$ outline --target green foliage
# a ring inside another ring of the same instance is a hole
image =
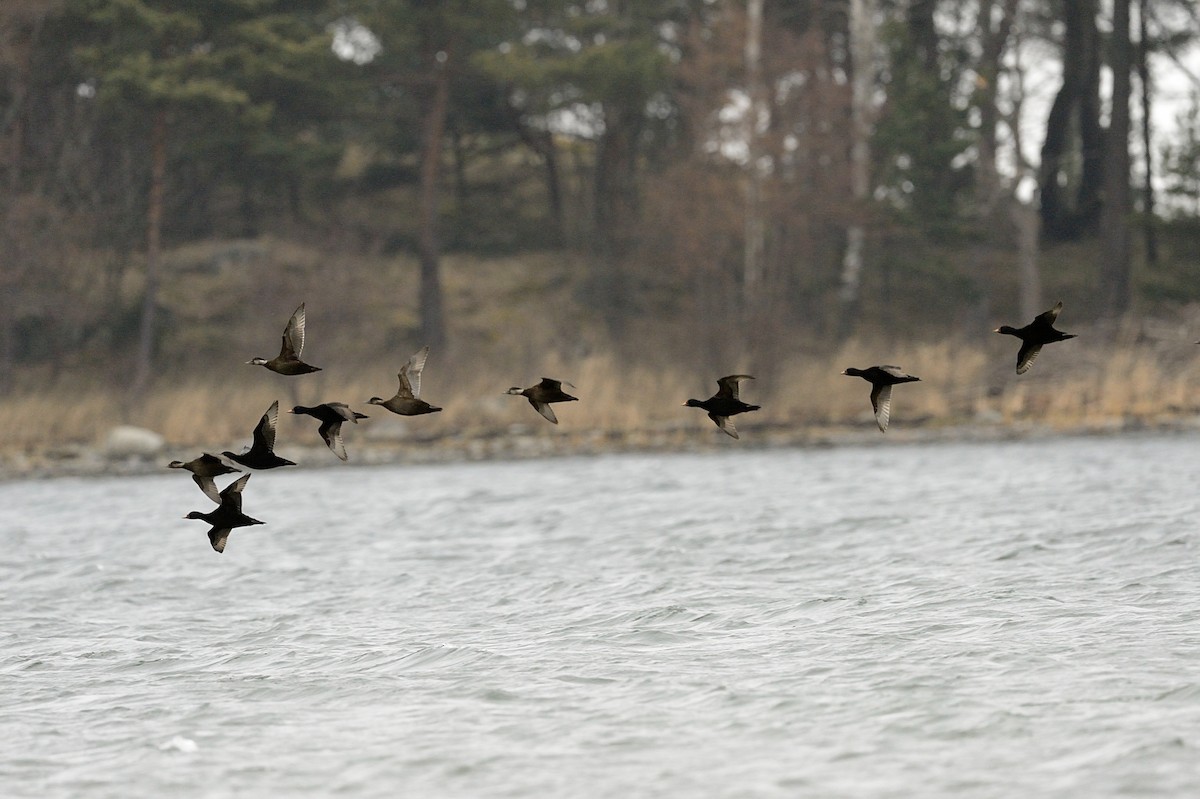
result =
[[[1176,141],[1164,147],[1163,154],[1164,191],[1168,213],[1175,217],[1200,218],[1200,91],[1192,91],[1189,107],[1177,117],[1178,132]]]
[[[956,70],[953,66],[945,70],[927,68],[906,27],[892,23],[884,30],[883,39],[890,54],[889,66],[885,79],[887,100],[873,136],[872,147],[876,163],[877,184],[885,188],[890,205],[904,222],[936,237],[954,236],[960,232],[960,205],[964,192],[970,187],[970,175],[955,161],[965,153],[970,143],[966,109],[958,103],[954,93]]]

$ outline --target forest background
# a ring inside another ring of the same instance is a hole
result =
[[[0,15],[0,451],[26,458],[94,443],[123,421],[161,432],[172,447],[238,448],[267,404],[390,397],[399,366],[424,343],[433,346],[422,394],[446,411],[406,423],[377,408],[371,421],[379,442],[482,442],[523,426],[566,445],[728,443],[684,398],[709,396],[720,374],[751,372],[742,394],[765,409],[741,424],[743,443],[871,424],[865,384],[839,376],[843,367],[895,362],[925,381],[896,394],[892,428],[989,423],[1113,427],[1197,418],[1200,403],[1200,129],[1200,80],[1194,68],[1200,13],[1192,0],[601,0],[4,0]],[[1020,325],[1062,298],[1060,327],[1081,337],[1049,348],[1027,376],[1013,374],[1017,341],[990,332],[1001,323]],[[307,303],[307,360],[324,371],[288,379],[245,364],[253,355],[274,356],[288,315]],[[552,429],[503,390],[547,375],[572,381],[581,397]]]

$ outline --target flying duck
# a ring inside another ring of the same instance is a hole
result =
[[[250,478],[251,474],[246,474],[227,486],[219,494],[220,506],[207,513],[192,511],[186,515],[184,519],[197,519],[205,521],[211,525],[208,536],[213,549],[219,553],[223,552],[229,535],[234,528],[263,524],[265,523],[248,516],[242,512],[242,490]]]
[[[399,387],[396,394],[387,400],[377,397],[369,398],[368,403],[382,406],[391,412],[404,416],[411,416],[439,412],[442,408],[434,406],[419,398],[421,376],[429,351],[429,346],[425,346],[410,358],[398,373]]]
[[[747,404],[739,399],[739,385],[742,380],[755,378],[749,375],[730,375],[718,379],[718,392],[706,400],[688,399],[683,405],[687,407],[698,407],[707,411],[710,419],[724,432],[735,439],[739,438],[738,432],[729,417],[745,412],[759,410],[761,406]]]
[[[539,383],[528,388],[512,387],[505,392],[506,394],[525,396],[534,409],[551,423],[558,424],[558,420],[549,403],[575,401],[579,399],[566,393],[562,389],[563,381],[543,377]],[[573,388],[569,382],[565,384]]]
[[[321,421],[318,431],[322,438],[333,453],[342,461],[347,461],[348,457],[341,435],[341,425],[347,421],[357,424],[358,420],[370,417],[352,410],[345,403],[337,402],[321,403],[315,407],[295,406],[288,413],[309,415]]]
[[[241,454],[236,454],[230,451],[223,451],[222,455],[239,464],[249,468],[262,470],[285,466],[295,466],[294,462],[276,455],[274,449],[279,404],[277,399],[263,415],[253,432],[253,443],[249,450]]]
[[[193,473],[193,479],[203,493],[215,502],[220,502],[221,500],[213,478],[227,473],[240,473],[242,470],[231,467],[215,456],[204,452],[201,456],[187,462],[173,461],[168,464],[169,468],[184,469]]]
[[[246,363],[260,365],[278,374],[294,376],[318,371],[322,368],[305,363],[300,359],[305,343],[305,306],[303,302],[292,315],[284,330],[280,352],[278,356],[269,360],[257,356]]]
[[[1022,344],[1017,355],[1016,374],[1023,374],[1027,372],[1045,344],[1057,342],[1076,337],[1076,335],[1064,333],[1054,328],[1053,325],[1064,304],[1059,300],[1050,310],[1036,316],[1031,323],[1021,328],[1015,328],[1005,325],[995,329],[996,333],[1011,335],[1021,339]]]
[[[870,397],[876,421],[881,432],[885,432],[889,424],[892,386],[901,383],[919,381],[920,378],[904,373],[898,366],[882,365],[861,369],[851,367],[844,370],[842,375],[862,377],[873,385]]]

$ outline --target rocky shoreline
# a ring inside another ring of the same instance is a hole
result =
[[[703,435],[692,426],[678,425],[651,430],[570,432],[513,425],[509,429],[438,437],[368,438],[350,443],[351,466],[407,465],[603,455],[623,453],[729,452],[731,448],[750,449],[814,448],[909,443],[1010,441],[1049,436],[1080,436],[1186,432],[1200,432],[1200,416],[1182,416],[1151,420],[1136,418],[1108,420],[1099,424],[1058,427],[1032,423],[1004,424],[986,420],[950,425],[916,424],[893,428],[883,437],[872,424],[839,427],[779,426],[756,429],[737,443],[717,435]],[[69,444],[28,452],[0,452],[0,481],[65,477],[143,475],[162,472],[170,459],[196,457],[200,448],[169,444],[161,435],[143,428],[118,426],[97,444]],[[322,446],[279,446],[278,453],[300,464],[300,468],[330,468],[343,466]]]

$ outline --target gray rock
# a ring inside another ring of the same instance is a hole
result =
[[[104,454],[109,457],[117,457],[138,456],[149,457],[159,453],[165,448],[165,439],[160,434],[147,429],[129,425],[121,425],[110,430],[102,447]]]

